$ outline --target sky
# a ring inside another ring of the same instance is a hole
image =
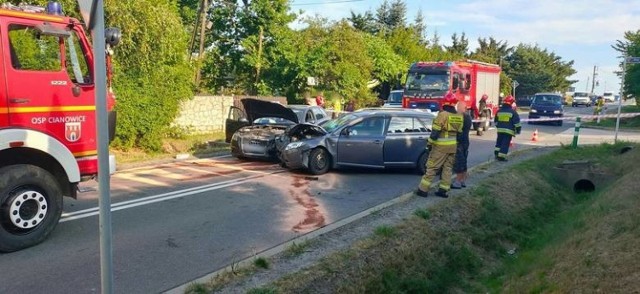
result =
[[[613,71],[619,71],[620,53],[610,47],[618,40],[624,40],[625,31],[640,31],[640,0],[466,0],[405,0],[407,7],[407,22],[412,24],[419,9],[426,19],[427,33],[430,39],[437,31],[442,45],[451,45],[451,35],[465,33],[469,41],[469,46],[472,51],[478,46],[476,39],[492,37],[500,41],[507,41],[511,47],[521,43],[537,45],[561,57],[563,61],[575,61],[573,66],[577,73],[569,78],[578,81],[573,85],[577,91],[591,91],[594,66],[596,67],[596,80],[600,84],[593,90],[597,95],[605,91],[619,92],[621,79]],[[292,7],[295,11],[302,10],[305,16],[319,15],[334,21],[350,16],[350,12],[363,13],[370,10],[375,14],[375,10],[382,4],[384,0],[292,0]]]

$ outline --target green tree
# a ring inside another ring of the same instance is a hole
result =
[[[633,95],[636,100],[636,104],[640,105],[640,66],[636,64],[627,64],[624,78],[623,93],[624,96],[629,95]],[[617,40],[615,44],[611,47],[623,55],[635,57],[640,56],[640,30],[630,31],[625,32],[623,40]],[[622,75],[622,63],[620,64],[621,70],[618,74]]]
[[[446,50],[456,57],[456,59],[468,57],[469,47],[469,42],[464,32],[463,32],[459,38],[458,37],[457,33],[454,33],[451,38],[452,40],[452,45],[450,46],[445,46]]]
[[[382,4],[377,8],[375,20],[379,28],[379,31],[388,32],[398,28],[402,28],[406,27],[406,11],[407,13],[406,3],[402,0],[395,0],[389,4],[388,0],[384,0]]]
[[[426,21],[423,14],[422,9],[420,8],[417,13],[414,22],[411,26],[415,31],[415,35],[419,38],[421,44],[426,45],[424,46],[428,45],[427,37],[426,32],[427,34],[427,28]]]
[[[278,51],[279,42],[289,34],[288,24],[296,18],[295,14],[289,12],[289,0],[264,0],[242,1],[241,5],[237,1],[229,0],[214,1],[209,18],[213,24],[210,36],[210,43],[214,49],[208,55],[205,70],[205,76],[211,79],[207,81],[207,86],[213,89],[219,89],[224,86],[234,85],[241,90],[248,90],[253,93],[258,93],[259,87],[265,91],[271,91],[262,87],[269,84],[263,80],[262,72],[269,71],[269,65],[278,62],[269,58],[280,58],[272,53]]]
[[[508,75],[519,82],[519,86],[515,89],[518,95],[530,95],[538,92],[551,91],[565,91],[574,81],[568,80],[568,77],[574,74],[573,61],[565,62],[558,56],[546,49],[542,49],[536,46],[521,44],[516,47],[514,51],[507,59],[509,65],[506,69]]]
[[[347,19],[355,29],[372,34],[374,34],[377,32],[377,28],[375,19],[371,11],[368,11],[363,14],[357,14],[351,11],[351,16]]]
[[[186,56],[188,36],[184,29],[175,1],[140,0],[130,1],[105,0],[107,9],[106,20],[110,25],[120,27],[124,36],[115,51],[114,65],[115,69],[114,86],[117,98],[118,122],[116,143],[125,148],[137,146],[151,150],[160,150],[161,140],[178,113],[180,101],[192,97],[192,71]]]

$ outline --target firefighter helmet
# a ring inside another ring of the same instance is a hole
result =
[[[483,99],[483,101],[488,99],[488,95],[487,94],[483,94],[481,98],[482,101]]]
[[[454,106],[458,103],[458,101],[454,94],[450,92],[444,96],[443,103],[443,105],[447,105]]]
[[[510,95],[506,97],[503,102],[505,104],[512,105],[515,101],[514,97]]]

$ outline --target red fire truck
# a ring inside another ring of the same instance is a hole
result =
[[[409,69],[403,97],[403,108],[413,108],[428,109],[434,112],[440,111],[442,99],[447,92],[452,92],[460,102],[464,102],[473,119],[488,118],[482,123],[474,123],[474,128],[482,131],[488,128],[498,107],[499,91],[500,84],[499,80],[501,69],[498,65],[471,60],[463,60],[461,61],[421,62],[413,63]],[[487,106],[484,113],[479,113],[479,102],[483,94],[488,95]]]
[[[0,102],[0,252],[16,251],[36,244],[47,238],[59,221],[63,207],[63,196],[76,197],[79,182],[92,179],[97,175],[96,118],[95,92],[92,49],[82,25],[78,20],[62,15],[62,9],[52,10],[48,8],[60,8],[59,4],[45,7],[4,4],[0,6]],[[116,116],[114,111],[115,97],[108,86],[109,136],[113,139]],[[108,46],[117,45],[119,34],[107,37]],[[115,162],[109,166],[115,170]]]

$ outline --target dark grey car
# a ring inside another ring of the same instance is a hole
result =
[[[321,126],[305,124],[300,124],[287,131],[285,135],[278,137],[277,143],[283,165],[291,169],[305,169],[314,174],[324,174],[332,168],[349,167],[390,168],[416,168],[419,173],[424,173],[428,154],[426,143],[435,114],[418,110],[366,110],[347,114],[336,119],[327,122]]]
[[[226,131],[227,142],[229,142],[232,155],[239,158],[252,158],[277,159],[277,151],[275,141],[276,136],[283,134],[285,130],[301,122],[316,124],[329,120],[327,113],[321,107],[305,105],[291,105],[285,106],[278,103],[255,99],[247,98],[241,100],[245,111],[233,106],[226,121]]]

